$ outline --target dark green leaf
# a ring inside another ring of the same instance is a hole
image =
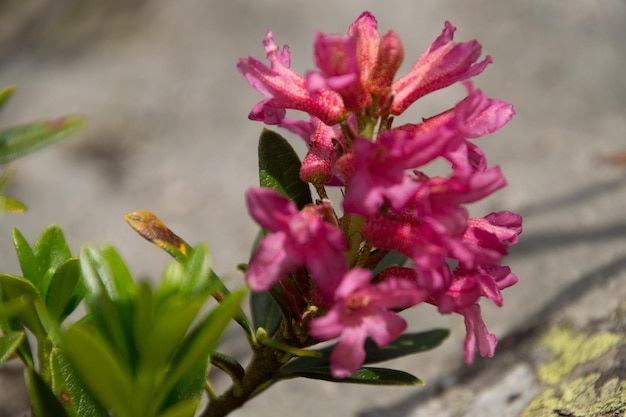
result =
[[[304,182],[300,179],[300,173],[301,163],[299,158],[293,148],[283,137],[276,133],[265,128],[260,137],[258,149],[260,185],[267,188],[271,188],[276,190],[284,196],[295,202],[299,209],[312,202],[311,194],[308,184]]]
[[[27,368],[25,371],[26,383],[30,395],[31,403],[33,410],[33,415],[40,417],[68,417],[66,412],[63,406],[39,374],[35,372],[33,368]]]
[[[51,316],[60,322],[76,308],[80,300],[76,293],[76,288],[80,280],[80,264],[78,258],[70,258],[58,267],[51,279],[46,298],[46,306]]]
[[[269,338],[273,336],[279,328],[282,318],[281,311],[270,293],[265,291],[263,292],[252,292],[250,296],[250,303],[252,318],[255,329],[264,328]]]
[[[368,364],[381,362],[429,350],[438,346],[449,336],[449,331],[445,329],[434,329],[434,330],[418,333],[411,333],[403,334],[390,344],[383,348],[379,348],[372,340],[368,338],[365,344],[366,356],[364,364]],[[335,345],[318,350],[321,355],[320,358],[303,357],[294,359],[281,368],[282,373],[295,373],[313,368],[325,367],[329,366],[329,362],[330,355]]]
[[[65,348],[71,363],[86,386],[95,399],[107,409],[112,410],[116,415],[121,417],[130,415],[133,401],[133,389],[132,379],[127,369],[123,368],[113,349],[107,341],[80,325],[73,325],[64,334]]]
[[[24,332],[16,331],[18,332],[11,332],[4,334],[0,336],[0,366],[2,366],[15,352],[24,339],[25,335]]]
[[[13,239],[14,245],[23,276],[36,286],[41,280],[43,273],[40,269],[38,262],[31,247],[19,230],[13,228]]]
[[[418,378],[406,372],[384,368],[365,367],[359,369],[352,375],[343,379],[337,379],[332,376],[328,368],[314,368],[295,373],[296,375],[307,378],[343,383],[350,383],[370,385],[381,385],[408,386],[423,385],[423,382]]]
[[[106,417],[110,415],[94,399],[89,393],[83,382],[60,349],[53,348],[50,355],[50,362],[52,382],[52,389],[55,394],[61,401],[70,417]]]
[[[377,264],[373,272],[373,276],[379,273],[386,268],[392,266],[401,266],[405,265],[408,260],[408,258],[404,255],[399,252],[392,250]]]
[[[50,144],[60,140],[84,126],[85,122],[84,118],[80,116],[67,116],[54,120],[40,121],[0,131],[0,164],[5,163]]]
[[[24,310],[16,315],[16,319],[33,332],[37,338],[45,338],[45,331],[40,321],[33,304],[40,297],[38,292],[31,282],[23,278],[5,274],[0,275],[0,287],[3,301],[7,301],[22,298],[26,300],[30,304],[30,308]]]
[[[170,409],[177,404],[191,400],[195,402],[197,408],[201,396],[205,389],[208,376],[209,363],[208,362],[208,354],[206,358],[198,363],[195,369],[190,372],[171,390],[161,409],[162,410]]]

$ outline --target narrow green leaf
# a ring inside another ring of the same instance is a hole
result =
[[[0,366],[2,366],[16,351],[24,339],[25,335],[24,332],[17,331],[7,333],[0,336]]]
[[[286,352],[294,356],[301,357],[306,357],[317,358],[321,357],[321,353],[317,351],[297,348],[286,344],[276,339],[271,338],[267,338],[260,341],[265,345],[281,351]]]
[[[15,86],[9,86],[0,90],[0,108],[5,104],[14,91],[15,90]]]
[[[31,368],[27,368],[25,371],[26,383],[30,395],[31,404],[33,411],[33,415],[40,417],[68,417],[66,412],[63,406],[54,394],[50,388],[45,382],[40,375]]]
[[[83,382],[67,358],[59,348],[53,348],[50,355],[50,364],[52,384],[52,390],[64,406],[69,417],[108,417],[109,415],[103,407],[95,401],[88,391]]]
[[[45,331],[40,321],[33,304],[35,300],[40,299],[39,293],[31,282],[23,278],[3,273],[0,277],[0,288],[3,301],[7,301],[22,298],[26,300],[30,307],[21,312],[16,315],[16,319],[20,321],[25,326],[38,338],[45,338]]]
[[[365,343],[366,357],[363,364],[371,364],[390,360],[409,355],[418,353],[432,349],[440,345],[448,336],[450,332],[446,329],[436,329],[424,332],[403,334],[390,344],[383,348],[379,348],[369,337]],[[286,373],[297,373],[304,370],[323,367],[328,367],[330,363],[329,359],[335,344],[319,350],[320,358],[315,358],[303,357],[292,360],[281,368],[281,372]]]
[[[276,190],[284,196],[292,200],[301,209],[306,205],[312,203],[311,193],[308,184],[304,182],[300,179],[300,173],[301,163],[299,158],[290,144],[279,134],[265,128],[260,137],[258,148],[259,168],[259,173],[260,185],[267,188],[271,188]]]
[[[27,206],[22,202],[14,198],[7,196],[3,196],[3,210],[9,213],[23,213],[27,211]]]
[[[20,266],[24,277],[36,286],[41,280],[43,273],[39,268],[39,264],[31,247],[19,230],[13,228],[13,242]]]
[[[94,398],[107,409],[113,411],[116,416],[128,416],[133,402],[132,377],[121,365],[108,342],[80,325],[72,325],[64,334],[64,346],[71,363]]]
[[[263,292],[252,292],[250,296],[250,305],[253,323],[255,329],[264,328],[268,336],[271,337],[278,331],[282,318],[280,309],[269,292],[265,291]]]
[[[51,279],[46,297],[46,306],[51,316],[60,322],[76,308],[80,300],[76,295],[75,291],[80,279],[80,263],[78,258],[70,258],[58,267]]]
[[[211,310],[207,316],[199,322],[185,340],[177,353],[172,365],[172,369],[166,379],[166,390],[169,392],[173,386],[179,383],[181,379],[195,368],[204,360],[208,358],[209,353],[215,349],[225,328],[233,317],[240,309],[240,304],[247,291],[243,288],[230,294],[217,306]]]
[[[295,373],[296,375],[307,378],[342,383],[349,383],[370,385],[407,386],[423,385],[423,381],[416,377],[403,371],[384,368],[364,367],[358,370],[352,375],[343,379],[337,379],[332,376],[328,368],[314,368]]]
[[[5,163],[50,144],[61,140],[85,125],[85,121],[84,117],[74,115],[52,120],[40,121],[0,131],[0,164]]]

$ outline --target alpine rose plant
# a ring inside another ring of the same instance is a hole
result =
[[[522,217],[503,210],[472,219],[465,205],[487,197],[507,184],[499,167],[489,165],[484,154],[473,140],[501,129],[515,114],[511,104],[487,96],[468,79],[481,74],[492,61],[490,55],[481,59],[482,47],[476,40],[461,43],[454,40],[455,27],[446,21],[442,32],[417,59],[407,74],[396,77],[406,52],[394,31],[379,35],[375,16],[365,11],[349,28],[347,34],[315,34],[314,57],[317,69],[301,75],[291,70],[289,46],[279,47],[269,31],[263,41],[268,65],[252,57],[240,59],[236,68],[265,98],[251,110],[248,118],[285,129],[303,138],[309,149],[300,167],[300,180],[312,184],[320,199],[301,208],[277,191],[258,187],[247,191],[248,210],[265,232],[247,267],[246,278],[252,290],[282,294],[293,312],[291,325],[303,331],[303,346],[334,339],[339,339],[329,360],[333,377],[344,379],[360,369],[365,359],[364,345],[368,337],[381,348],[396,340],[407,328],[399,312],[417,305],[432,304],[443,314],[454,313],[463,316],[467,332],[464,347],[464,361],[471,364],[477,351],[480,356],[493,357],[497,342],[484,323],[479,304],[483,296],[502,306],[502,290],[516,283],[517,277],[501,261],[522,231]],[[465,87],[466,96],[447,110],[418,122],[395,125],[393,121],[422,96],[459,82]],[[450,168],[447,176],[428,176],[423,167],[434,160],[445,160]],[[342,202],[330,202],[326,187],[342,187]],[[408,262],[389,263],[385,260],[394,253]],[[303,118],[287,117],[287,110],[303,112]]]

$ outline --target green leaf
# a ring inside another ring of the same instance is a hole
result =
[[[250,296],[250,303],[252,318],[255,329],[264,328],[268,336],[272,337],[278,330],[282,319],[282,317],[280,309],[269,292],[264,291],[262,292],[252,292]]]
[[[2,202],[3,206],[3,210],[9,213],[23,213],[27,211],[27,206],[22,202],[14,198],[7,196],[3,196],[3,200]]]
[[[0,338],[0,366],[2,366],[15,352],[23,341],[25,336],[24,332],[18,331],[3,334]]]
[[[99,403],[119,417],[129,416],[132,409],[133,399],[133,389],[132,378],[127,369],[122,368],[119,360],[108,342],[79,324],[70,327],[64,334],[64,346],[71,363],[90,392]]]
[[[152,322],[148,324],[149,328],[142,339],[137,338],[138,351],[140,355],[142,369],[165,369],[176,349],[182,342],[188,330],[204,303],[205,299],[189,299],[185,297],[172,296],[157,305],[153,314]],[[147,306],[136,305],[136,311],[149,308]],[[140,323],[136,323],[135,332],[142,332],[137,327]]]
[[[168,409],[182,402],[186,402],[190,400],[195,402],[197,406],[206,386],[209,370],[208,354],[205,359],[199,362],[196,367],[183,378],[169,393],[164,403],[160,408],[162,411]]]
[[[35,285],[41,293],[42,297],[46,297],[49,283],[57,268],[64,262],[71,257],[71,252],[67,244],[62,231],[58,225],[51,225],[42,232],[37,241],[32,248],[36,260],[43,275]]]
[[[28,280],[35,285],[40,282],[43,274],[40,269],[39,264],[31,247],[19,230],[13,228],[13,240],[15,249],[22,272],[23,276]]]
[[[418,333],[411,333],[403,334],[390,344],[383,348],[379,348],[372,340],[368,338],[364,346],[366,353],[364,364],[371,364],[386,361],[432,349],[440,345],[449,336],[449,331],[445,329],[434,329],[434,330]],[[328,367],[330,363],[330,355],[335,346],[334,345],[318,350],[321,357],[317,358],[303,357],[292,360],[281,368],[281,372],[289,374],[311,369]]]
[[[54,394],[49,386],[45,382],[40,375],[31,368],[27,368],[25,371],[26,383],[28,389],[33,411],[33,415],[40,417],[68,417],[66,412],[63,406]]]
[[[101,252],[90,246],[86,245],[81,249],[80,260],[81,270],[87,290],[85,297],[95,325],[117,350],[121,357],[130,368],[134,364],[133,358],[134,345],[132,341],[133,327],[131,289],[135,291],[134,283],[123,261],[112,247]]]
[[[406,256],[396,251],[392,250],[375,266],[373,273],[374,277],[376,275],[386,268],[392,266],[404,266],[408,260]]]
[[[193,417],[197,408],[199,403],[198,399],[190,399],[190,400],[179,402],[172,406],[168,408],[163,412],[159,414],[159,417]]]
[[[201,363],[208,358],[209,353],[215,349],[224,330],[234,315],[240,311],[240,304],[247,291],[243,288],[230,294],[203,319],[197,325],[190,333],[177,353],[172,365],[172,369],[166,379],[166,387],[168,392]]]
[[[78,258],[70,258],[58,267],[51,279],[46,298],[46,306],[51,316],[55,319],[61,322],[77,307],[81,299],[81,293],[80,288],[77,292],[77,287],[80,282],[80,263]]]
[[[15,86],[9,86],[0,90],[0,108],[4,105],[10,96],[11,96],[15,89]]]
[[[303,371],[297,372],[296,375],[307,378],[342,383],[350,383],[370,385],[414,386],[417,385],[423,385],[423,381],[416,377],[403,371],[384,368],[364,367],[358,370],[352,375],[343,379],[337,379],[332,376],[328,368],[314,368]]]
[[[308,184],[304,182],[300,179],[300,173],[301,163],[299,158],[293,148],[283,137],[276,133],[265,128],[260,137],[258,149],[260,186],[271,188],[276,190],[284,196],[295,202],[295,203],[300,210],[306,205],[312,203],[311,193]]]
[[[200,244],[193,249],[183,263],[185,269],[184,280],[178,290],[189,295],[207,295],[215,289],[216,280],[211,280],[211,257],[208,249],[205,245]]]
[[[33,304],[40,297],[38,292],[31,282],[23,278],[3,273],[0,277],[0,289],[3,301],[7,301],[22,298],[26,299],[29,304],[29,308],[17,314],[16,319],[20,321],[23,325],[30,329],[38,339],[45,338],[45,330],[42,325]]]
[[[53,120],[40,121],[19,126],[0,131],[0,164],[8,162],[26,154],[60,140],[84,126],[85,122],[84,118],[80,116],[72,115]]]
[[[95,400],[90,394],[84,384],[67,358],[59,348],[53,348],[50,355],[50,362],[52,385],[52,389],[54,393],[61,401],[70,417],[82,417],[86,416],[95,417],[107,417],[110,415]]]

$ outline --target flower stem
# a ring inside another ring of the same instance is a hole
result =
[[[260,345],[254,355],[243,377],[239,383],[233,386],[220,396],[211,400],[199,417],[222,417],[227,415],[269,387],[281,378],[279,370],[284,363],[284,359],[282,353],[266,346]]]

